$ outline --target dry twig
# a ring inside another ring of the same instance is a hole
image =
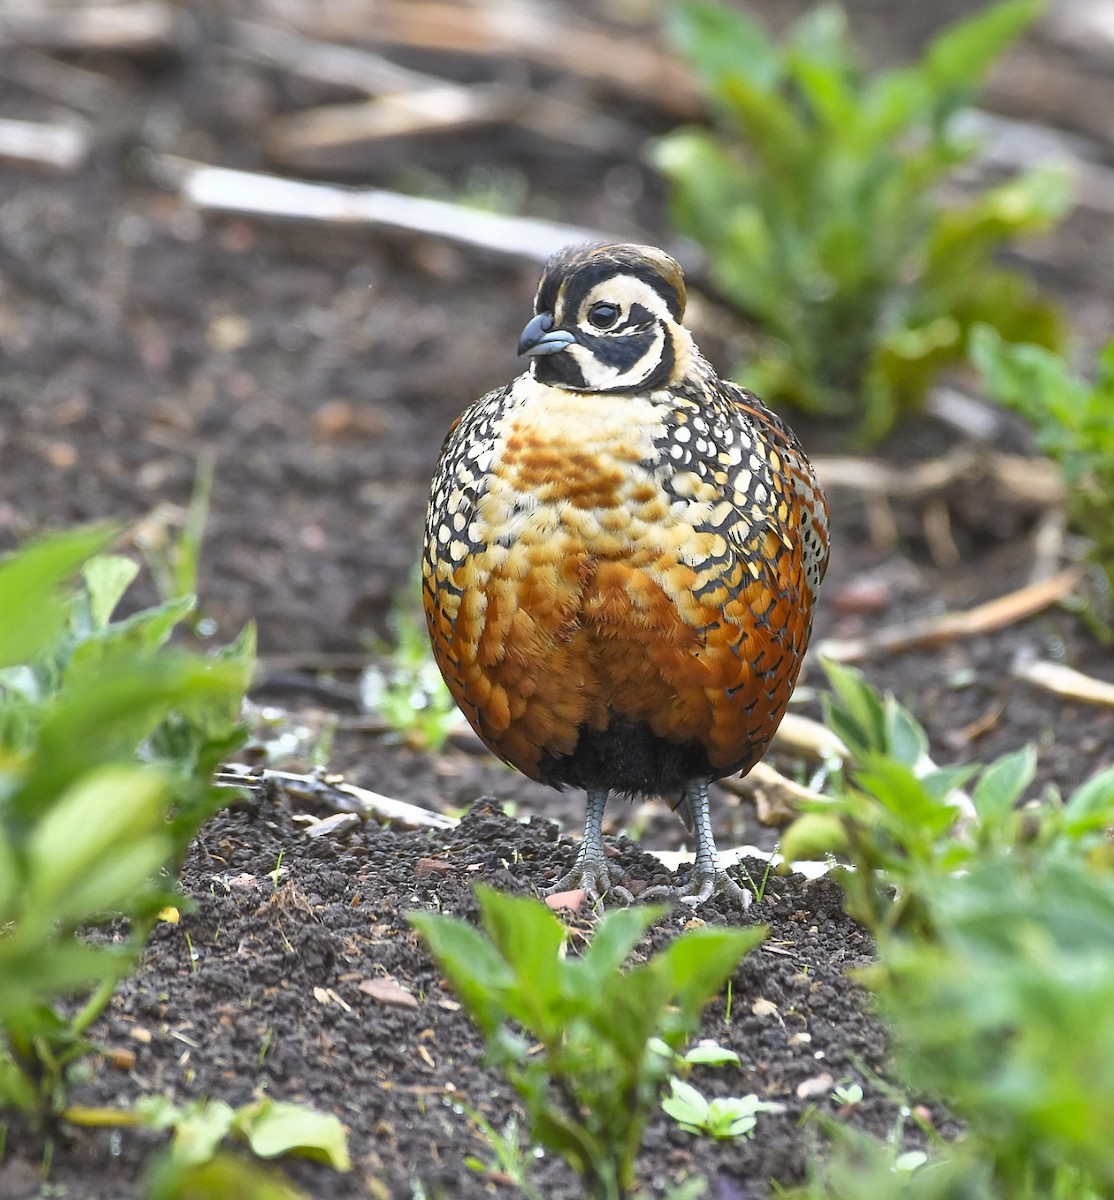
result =
[[[943,645],[964,638],[1000,629],[1028,618],[1066,597],[1080,580],[1082,574],[1079,568],[1070,568],[1050,578],[1024,587],[969,610],[883,629],[872,635],[851,639],[828,639],[817,648],[820,654],[837,662],[856,663],[883,653],[894,653]]]
[[[1013,672],[1015,676],[1067,699],[1114,708],[1114,683],[1092,677],[1067,666],[1044,660],[1034,660],[1017,664]]]
[[[456,819],[346,783],[341,775],[332,775],[321,772],[307,775],[267,769],[256,769],[245,764],[231,763],[224,766],[215,778],[218,785],[245,788],[259,794],[273,788],[295,801],[332,808],[343,814],[353,814],[396,823],[404,827],[450,829],[458,824]]]
[[[544,262],[556,251],[574,242],[609,239],[600,232],[543,220],[484,212],[443,201],[408,196],[381,189],[347,189],[327,184],[306,183],[265,174],[209,166],[170,155],[149,155],[148,162],[153,175],[178,189],[185,200],[203,210],[268,218],[368,225],[388,231],[428,235],[535,262]]]

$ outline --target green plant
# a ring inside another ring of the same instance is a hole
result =
[[[829,662],[824,664],[834,691],[825,697],[826,724],[842,738],[853,756],[849,778],[836,774],[831,798],[814,804],[787,830],[782,842],[786,860],[814,857],[818,853],[840,854],[851,862],[850,871],[838,866],[833,873],[844,889],[847,911],[878,937],[900,928],[932,937],[932,917],[927,898],[938,879],[969,868],[988,854],[1007,854],[1031,842],[1050,855],[1102,853],[1105,824],[1114,821],[1114,767],[1086,782],[1064,801],[1053,790],[1022,808],[1018,806],[1035,776],[1036,752],[1028,746],[983,767],[938,768],[928,758],[925,732],[892,695],[882,697],[857,670]],[[956,790],[974,778],[975,785],[968,799]]]
[[[985,854],[961,875],[935,877],[925,893],[935,932],[930,943],[898,936],[881,947],[881,966],[871,980],[894,1032],[895,1053],[911,1085],[944,1097],[949,1107],[969,1123],[968,1137],[991,1166],[1002,1196],[1109,1196],[1114,1188],[1114,959],[1110,954],[1114,927],[1114,880],[1105,861],[1096,865],[1070,847],[1027,847]],[[1114,783],[1107,781],[1104,817],[1114,822]]]
[[[526,1107],[532,1140],[563,1157],[582,1178],[592,1200],[619,1200],[630,1195],[643,1127],[673,1069],[672,1055],[691,1034],[707,1001],[724,983],[742,956],[762,939],[763,929],[704,928],[682,935],[642,965],[620,969],[650,924],[664,914],[660,907],[608,911],[601,919],[589,947],[579,956],[564,955],[566,928],[543,904],[476,887],[486,935],[462,920],[424,912],[409,915],[484,1037],[489,1059],[502,1069]],[[650,1041],[657,1038],[671,1051],[664,1055]]]
[[[67,1067],[87,1049],[83,1035],[109,1001],[119,979],[131,970],[162,907],[167,903],[183,855],[199,825],[236,794],[212,785],[213,769],[240,742],[239,709],[253,666],[253,640],[250,628],[233,646],[206,658],[164,645],[193,603],[190,597],[177,598],[118,621],[111,617],[137,569],[128,559],[98,553],[112,540],[110,530],[92,529],[45,538],[0,561],[0,1109],[15,1108],[37,1123],[64,1109]],[[92,927],[120,916],[128,921],[126,936],[112,940],[92,936]],[[75,1014],[63,1000],[87,997]]]
[[[942,1198],[981,1200],[1097,1200],[1114,1192],[1114,899],[1114,767],[1098,773],[1063,800],[1053,789],[1026,801],[1035,775],[1036,755],[1029,746],[973,771],[970,798],[961,807],[951,792],[963,778],[928,766],[920,726],[890,697],[882,697],[855,671],[829,664],[828,721],[852,751],[849,778],[836,777],[834,798],[822,812],[819,805],[786,834],[787,853],[816,838],[847,855],[854,869],[836,871],[850,910],[875,933],[878,962],[857,975],[874,992],[886,1020],[902,1084],[933,1097],[966,1123],[962,1145],[940,1145],[922,1166],[903,1155],[900,1136],[886,1146],[824,1126],[833,1141],[832,1156],[802,1196]]]
[[[1067,488],[1068,517],[1074,527],[1091,541],[1094,558],[1105,574],[1108,589],[1114,590],[1114,520],[1109,501],[1114,491],[1114,341],[1109,342],[1098,358],[1094,384],[1074,375],[1061,357],[1038,345],[1005,343],[992,327],[980,326],[972,334],[972,357],[982,373],[984,385],[995,399],[1019,413],[1033,429],[1038,448],[1059,465]]]
[[[1036,298],[1020,275],[994,263],[994,253],[1013,236],[1047,230],[1069,206],[1070,185],[1063,170],[1036,170],[963,203],[943,204],[937,185],[974,153],[975,143],[957,130],[955,117],[970,101],[993,60],[1041,12],[1041,0],[1004,0],[940,33],[918,63],[871,75],[859,68],[840,8],[825,4],[802,18],[778,46],[738,9],[700,0],[680,0],[671,7],[668,34],[710,97],[714,128],[677,130],[658,144],[654,160],[672,184],[672,217],[678,229],[704,245],[714,285],[763,329],[755,357],[742,368],[748,383],[771,400],[785,399],[817,412],[853,418],[863,439],[879,438],[905,409],[918,402],[941,367],[965,358],[969,331],[976,322],[988,322],[1008,338],[1056,346],[1061,340],[1059,316]]]
[[[776,1113],[785,1111],[785,1106],[779,1103],[762,1101],[754,1094],[736,1097],[706,1099],[693,1085],[674,1077],[670,1082],[671,1094],[662,1101],[662,1109],[687,1132],[706,1135],[721,1140],[752,1136],[757,1123],[757,1115],[763,1112]]]
[[[145,1200],[184,1200],[196,1196],[235,1196],[239,1200],[304,1200],[304,1193],[258,1163],[222,1148],[229,1141],[243,1143],[257,1158],[270,1159],[290,1154],[313,1158],[345,1173],[351,1166],[344,1129],[336,1116],[317,1112],[305,1106],[279,1102],[266,1096],[234,1109],[221,1100],[198,1100],[179,1107],[162,1097],[141,1101],[133,1111],[92,1110],[89,1116],[102,1125],[138,1125],[172,1132],[171,1144],[152,1168]]]

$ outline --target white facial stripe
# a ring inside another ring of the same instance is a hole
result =
[[[649,376],[659,365],[664,348],[665,334],[661,327],[654,329],[654,335],[646,352],[631,366],[625,370],[603,363],[586,347],[574,343],[564,353],[571,355],[580,369],[588,389],[604,391],[615,388],[636,385]]]
[[[647,309],[662,320],[671,321],[672,317],[663,297],[653,288],[642,280],[632,275],[619,274],[599,283],[589,292],[582,305],[578,318],[582,323],[593,305],[600,302],[610,303],[619,306],[624,319],[629,313],[632,305],[636,303]]]

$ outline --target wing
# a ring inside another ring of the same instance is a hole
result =
[[[814,605],[829,562],[829,538],[830,516],[827,500],[813,467],[792,429],[782,418],[768,408],[760,398],[748,390],[730,382],[721,382],[724,393],[746,420],[764,433],[767,443],[778,451],[784,463],[799,510],[805,577]]]

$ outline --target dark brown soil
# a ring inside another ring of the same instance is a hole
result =
[[[584,799],[535,786],[464,744],[435,755],[359,727],[351,667],[370,640],[390,634],[387,614],[411,578],[428,481],[445,428],[468,401],[517,372],[514,344],[528,311],[538,268],[429,242],[346,228],[310,228],[201,217],[146,177],[142,150],[167,150],[228,165],[265,167],[254,133],[268,114],[336,97],[248,65],[227,52],[223,15],[251,13],[248,3],[202,6],[189,52],[172,60],[83,62],[111,79],[89,166],[67,178],[0,170],[0,455],[6,487],[0,502],[0,542],[7,547],[42,529],[95,518],[134,522],[163,505],[147,536],[180,520],[200,459],[215,455],[216,479],[198,589],[214,643],[255,619],[263,658],[259,699],[314,727],[331,713],[342,719],[329,761],[353,782],[440,812],[469,810],[451,833],[405,832],[370,824],[340,837],[309,840],[284,803],[243,802],[212,821],[191,852],[182,884],[190,901],[179,926],[159,926],[137,975],[123,986],[93,1036],[105,1049],[136,1052],[130,1071],[97,1057],[76,1102],[123,1105],[150,1094],[246,1101],[260,1090],[337,1113],[349,1129],[355,1167],[348,1177],[304,1163],[288,1169],[313,1198],[514,1195],[503,1176],[469,1168],[466,1157],[495,1162],[465,1106],[500,1128],[517,1109],[504,1082],[481,1064],[481,1042],[404,920],[413,908],[473,916],[475,880],[530,894],[568,865]],[[797,1089],[820,1076],[864,1085],[865,1100],[839,1117],[884,1137],[897,1123],[882,1031],[846,970],[870,961],[867,937],[843,915],[834,884],[779,877],[746,915],[710,904],[699,915],[706,922],[767,922],[769,938],[735,973],[730,1003],[713,1001],[700,1032],[739,1052],[743,1068],[698,1069],[692,1078],[709,1095],[754,1093],[786,1103],[785,1114],[761,1116],[755,1139],[721,1144],[687,1135],[658,1111],[646,1136],[640,1179],[651,1196],[696,1173],[721,1200],[768,1196],[770,1180],[799,1181],[821,1138],[808,1111],[837,1112],[830,1094]],[[1070,790],[1112,759],[1114,712],[1060,701],[1013,677],[1018,657],[1038,653],[1114,681],[1114,656],[1072,614],[1056,610],[998,633],[869,663],[871,681],[896,693],[928,727],[937,762],[983,761],[1032,741],[1040,748],[1040,781]],[[896,505],[896,541],[876,545],[859,495],[833,491],[836,539],[817,637],[842,636],[988,599],[1026,581],[1038,511],[1005,506],[986,490],[957,488],[945,495],[959,561],[935,566],[920,508]],[[662,118],[623,107],[631,153],[595,156],[490,132],[400,148],[352,179],[391,186],[405,163],[433,164],[456,185],[479,163],[519,171],[530,210],[652,242],[667,239],[659,190],[638,149]],[[44,1141],[13,1127],[0,1166],[0,1196],[132,1200],[157,1137],[72,1131],[55,1140],[44,1176]],[[1109,321],[1110,235],[1076,223],[1041,250],[1041,274],[1094,329],[1096,311]],[[635,830],[655,850],[679,847],[684,829],[663,807],[612,804],[609,833]],[[957,444],[954,432],[926,419],[906,427],[881,453],[892,464],[937,456]],[[749,806],[719,788],[716,812],[720,846],[773,843]],[[908,4],[908,30],[865,9],[872,42],[887,54],[924,35],[923,6]],[[47,120],[55,104],[8,80],[0,56],[0,92],[8,114]],[[532,1174],[542,1196],[572,1199],[578,1187],[561,1164],[540,1158]],[[417,1005],[380,1004],[359,988],[375,978],[397,981]],[[653,929],[639,953],[663,945],[691,916],[678,910]],[[839,449],[838,432],[797,422],[811,452]],[[620,838],[623,865],[652,874],[655,861]],[[865,613],[854,589],[876,583],[876,602]],[[722,361],[723,339],[708,329],[701,340]],[[802,698],[822,680],[810,663]],[[134,603],[155,598],[148,581]]]

